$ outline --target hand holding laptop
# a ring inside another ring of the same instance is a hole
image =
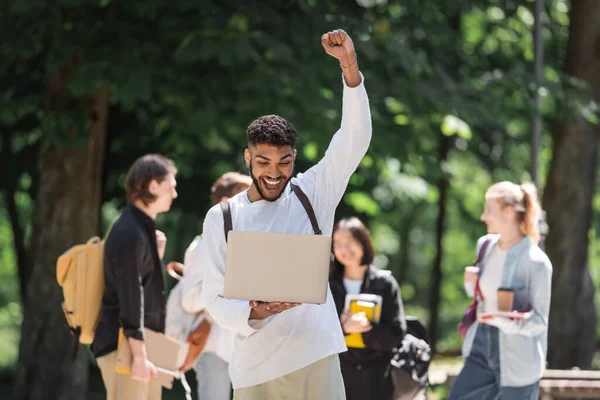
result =
[[[279,302],[264,302],[253,300],[249,302],[252,309],[250,314],[249,319],[263,320],[273,315],[278,314],[284,311],[301,305],[301,303]]]

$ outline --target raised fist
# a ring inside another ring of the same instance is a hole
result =
[[[355,51],[353,42],[349,35],[343,30],[339,29],[323,34],[321,38],[321,43],[327,53],[340,61],[341,66],[346,66],[355,60]]]

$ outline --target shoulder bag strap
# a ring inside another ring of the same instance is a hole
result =
[[[308,198],[305,194],[300,188],[300,187],[290,182],[291,189],[296,195],[300,201],[309,217],[313,230],[315,235],[321,235],[322,233],[320,229],[312,206]]]
[[[487,249],[491,241],[491,239],[487,239],[482,245],[479,251],[478,256],[474,264],[474,265],[479,266],[480,270],[481,272],[482,270],[481,266],[478,265],[482,263],[482,262],[485,255]],[[483,299],[479,283],[479,279],[478,277],[475,288],[474,298],[477,298],[478,295],[480,299]]]
[[[231,212],[229,204],[227,200],[220,202],[220,205],[223,212],[224,228],[225,238],[227,242],[228,237],[228,233],[232,230],[232,219]]]

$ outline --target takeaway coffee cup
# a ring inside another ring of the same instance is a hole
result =
[[[497,290],[497,294],[498,310],[501,311],[513,311],[514,292],[512,288],[500,288]]]
[[[479,268],[477,267],[472,266],[468,266],[465,268],[464,275],[464,281],[465,285],[475,285],[476,282],[478,278]]]

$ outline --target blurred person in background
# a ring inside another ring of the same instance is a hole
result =
[[[167,307],[167,324],[166,331],[167,335],[185,341],[188,335],[199,318],[206,318],[209,324],[208,336],[198,358],[193,366],[196,375],[198,398],[202,400],[229,400],[231,396],[231,380],[229,375],[228,368],[233,348],[234,332],[221,327],[215,323],[207,312],[201,297],[204,270],[203,266],[204,246],[202,235],[197,235],[186,250],[183,265],[174,261],[170,262],[167,268],[173,270],[184,271],[180,281],[170,292]],[[227,172],[216,180],[211,189],[211,202],[213,206],[238,194],[247,190],[253,184],[250,176],[234,172]]]
[[[406,322],[398,283],[389,271],[380,270],[371,265],[375,255],[369,231],[362,221],[354,217],[337,221],[333,231],[333,250],[334,256],[330,276],[330,285],[344,334],[361,334],[365,348],[349,347],[347,352],[340,354],[341,368],[348,400],[392,400],[394,391],[392,380],[387,372],[392,355],[392,349],[399,346],[406,331]],[[380,323],[371,323],[364,313],[350,314],[345,308],[346,294],[356,295],[361,293],[379,295],[382,299]]]
[[[162,259],[166,248],[166,236],[155,228],[157,214],[169,211],[173,201],[177,196],[175,175],[177,170],[172,160],[157,154],[148,154],[137,159],[128,172],[125,184],[128,205],[112,227],[106,239],[104,250],[104,269],[105,285],[101,307],[101,314],[91,348],[97,361],[107,393],[107,400],[161,400],[162,388],[157,378],[157,372],[153,364],[148,360],[144,336],[144,327],[163,334],[165,330],[166,300]],[[118,340],[120,328],[130,344],[132,356],[131,375],[116,373]]]
[[[481,219],[487,226],[488,234],[477,241],[477,253],[483,252],[479,270],[465,270],[465,288],[469,296],[477,296],[477,320],[472,324],[467,332],[463,346],[463,355],[466,359],[465,364],[453,386],[449,398],[451,400],[478,400],[483,399],[534,400],[538,398],[539,382],[545,370],[547,346],[548,320],[550,306],[552,266],[547,256],[539,247],[538,217],[540,209],[536,188],[533,184],[518,185],[510,182],[500,182],[491,186],[485,194],[485,208]],[[497,315],[505,309],[509,311],[526,312],[525,317],[513,318]]]

